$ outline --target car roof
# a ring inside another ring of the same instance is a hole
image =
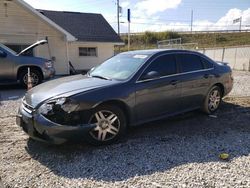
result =
[[[195,51],[188,50],[176,49],[151,49],[147,50],[139,50],[131,51],[123,52],[122,54],[141,55],[139,54],[146,55],[154,55],[158,53],[165,52],[187,52],[185,53],[191,52],[198,53]]]

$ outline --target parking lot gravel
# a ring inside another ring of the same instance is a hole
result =
[[[99,147],[90,146],[84,143],[69,143],[58,146],[49,145],[31,140],[15,123],[15,116],[24,91],[20,89],[1,88],[0,117],[0,186],[9,187],[122,187],[236,187],[250,187],[250,85],[250,72],[234,72],[235,82],[234,88],[230,96],[225,98],[220,109],[212,117],[197,111],[188,113],[172,118],[146,124],[129,129],[125,138],[116,144]],[[223,160],[218,157],[222,153],[229,153],[229,160]]]
[[[233,89],[230,93],[229,95],[232,96],[250,96],[250,72],[244,71],[234,71],[233,73],[234,81],[234,85]]]

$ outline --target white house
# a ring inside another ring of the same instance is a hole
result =
[[[114,46],[123,44],[123,43],[117,34],[104,18],[101,14],[70,12],[57,11],[37,10],[32,7],[28,4],[21,0],[0,0],[0,43],[2,43],[17,51],[19,51],[25,47],[39,40],[47,38],[48,40],[48,45],[38,47],[34,49],[33,54],[40,57],[51,58],[54,60],[57,74],[69,74],[69,60],[76,69],[83,70],[89,69],[97,65],[106,59],[114,55]]]

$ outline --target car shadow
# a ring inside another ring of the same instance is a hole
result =
[[[224,102],[219,110],[214,116],[209,116],[197,111],[188,113],[169,119],[154,122],[135,127],[130,128],[125,138],[116,144],[99,147],[95,147],[79,143],[69,143],[58,146],[47,145],[29,139],[26,148],[31,157],[47,167],[57,175],[68,178],[82,178],[93,179],[103,181],[122,181],[136,176],[149,175],[158,172],[163,172],[172,168],[191,163],[224,162],[219,159],[218,155],[224,152],[229,153],[230,157],[229,161],[241,156],[249,155],[250,151],[250,108],[231,103]]]
[[[27,90],[20,86],[21,85],[15,84],[17,85],[10,85],[6,86],[8,85],[2,86],[0,88],[0,102],[2,101],[17,100],[23,97]]]
[[[25,88],[19,84],[11,84],[9,85],[1,85],[0,88],[0,102],[2,101],[17,100],[23,97],[27,91],[27,88]],[[61,76],[56,76],[48,80],[44,80],[43,83],[44,83],[51,80],[57,79],[63,77]]]

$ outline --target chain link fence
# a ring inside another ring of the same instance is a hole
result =
[[[198,43],[182,43],[182,39],[180,38],[176,38],[178,39],[171,39],[159,41],[157,41],[157,48],[160,49],[185,49],[194,50],[198,48]]]

